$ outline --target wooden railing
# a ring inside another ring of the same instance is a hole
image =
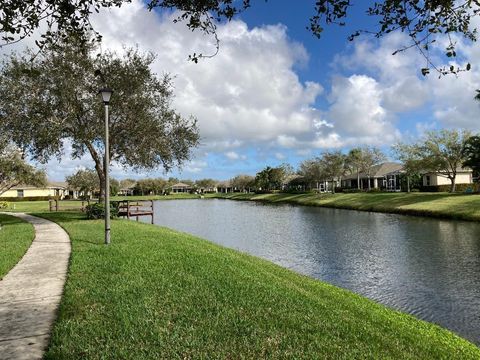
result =
[[[140,216],[151,216],[151,223],[154,224],[154,204],[153,200],[137,201],[123,200],[118,202],[118,215],[125,218],[130,219],[134,216],[138,222]]]
[[[85,211],[86,207],[86,206],[90,204],[90,200],[66,200],[50,199],[49,202],[49,211],[58,211],[79,210],[83,212]]]

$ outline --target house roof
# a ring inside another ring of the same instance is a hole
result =
[[[296,183],[300,182],[304,180],[304,176],[297,174],[293,174],[288,176],[287,176],[284,182],[285,184]]]
[[[403,165],[399,163],[391,162],[384,162],[386,163],[379,164],[372,167],[370,175],[371,178],[377,178],[384,177],[385,175],[402,171]],[[357,174],[353,173],[344,177],[345,180],[352,179],[357,179]],[[359,174],[361,178],[365,178],[368,176],[362,172]]]
[[[232,187],[232,182],[230,180],[224,180],[226,181],[221,181],[215,186],[219,187],[224,188]]]
[[[17,186],[12,187],[11,190],[17,190],[36,189],[67,189],[68,187],[67,183],[65,182],[54,182],[48,181],[46,186],[39,187],[30,185],[21,184]]]
[[[173,188],[191,188],[191,185],[189,185],[184,183],[178,182],[180,183],[177,183],[171,186]]]

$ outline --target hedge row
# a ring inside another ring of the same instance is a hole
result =
[[[59,197],[45,196],[42,196],[38,197],[4,197],[0,198],[1,201],[12,202],[32,201],[44,201],[53,200],[57,200],[61,199]]]
[[[455,192],[476,192],[480,191],[480,187],[478,183],[474,184],[456,184],[455,188]],[[425,192],[449,192],[451,186],[449,185],[439,185],[435,186],[422,186],[420,187],[420,191]]]

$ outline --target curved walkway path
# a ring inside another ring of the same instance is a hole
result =
[[[41,359],[48,343],[51,329],[56,317],[66,278],[71,248],[69,236],[60,226],[48,220],[21,213],[9,213],[33,224],[36,235],[30,247],[24,256],[18,263],[0,282],[0,359]]]

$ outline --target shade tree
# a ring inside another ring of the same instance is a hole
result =
[[[472,168],[474,172],[477,177],[477,182],[480,177],[480,137],[478,134],[467,139],[463,152],[464,157],[463,166]]]
[[[183,117],[170,106],[173,93],[172,82],[168,75],[158,77],[150,68],[155,57],[151,54],[143,54],[134,49],[126,50],[122,56],[112,52],[101,52],[91,43],[84,43],[72,37],[68,42],[48,46],[43,53],[32,60],[29,52],[11,55],[3,62],[0,73],[0,133],[4,133],[37,161],[46,162],[53,156],[60,158],[64,152],[66,140],[72,145],[72,158],[80,158],[87,154],[91,157],[103,192],[105,180],[104,156],[104,108],[97,91],[107,83],[115,91],[110,102],[110,159],[125,168],[149,170],[161,167],[167,171],[176,166],[180,166],[191,157],[191,149],[197,145],[199,137],[195,119]]]
[[[335,185],[337,181],[341,182],[341,178],[345,175],[346,171],[346,160],[347,156],[340,151],[327,151],[322,154],[320,161],[322,172],[323,178],[331,182],[332,186],[332,193],[335,193]]]
[[[100,189],[100,183],[96,171],[92,169],[80,169],[73,174],[66,177],[66,181],[68,186],[80,192],[82,196],[87,198],[91,198],[94,193]]]
[[[0,140],[0,195],[5,192],[18,185],[45,186],[47,182],[45,171],[34,167],[25,160],[24,155],[20,150],[3,137]]]
[[[433,130],[426,133],[424,137],[417,142],[409,145],[403,144],[398,144],[397,147],[400,151],[399,156],[416,160],[415,166],[425,172],[434,172],[449,179],[450,183],[450,192],[455,192],[457,172],[460,170],[467,159],[467,154],[465,150],[468,140],[471,136],[471,132],[464,130],[450,129],[443,129],[441,130]]]

